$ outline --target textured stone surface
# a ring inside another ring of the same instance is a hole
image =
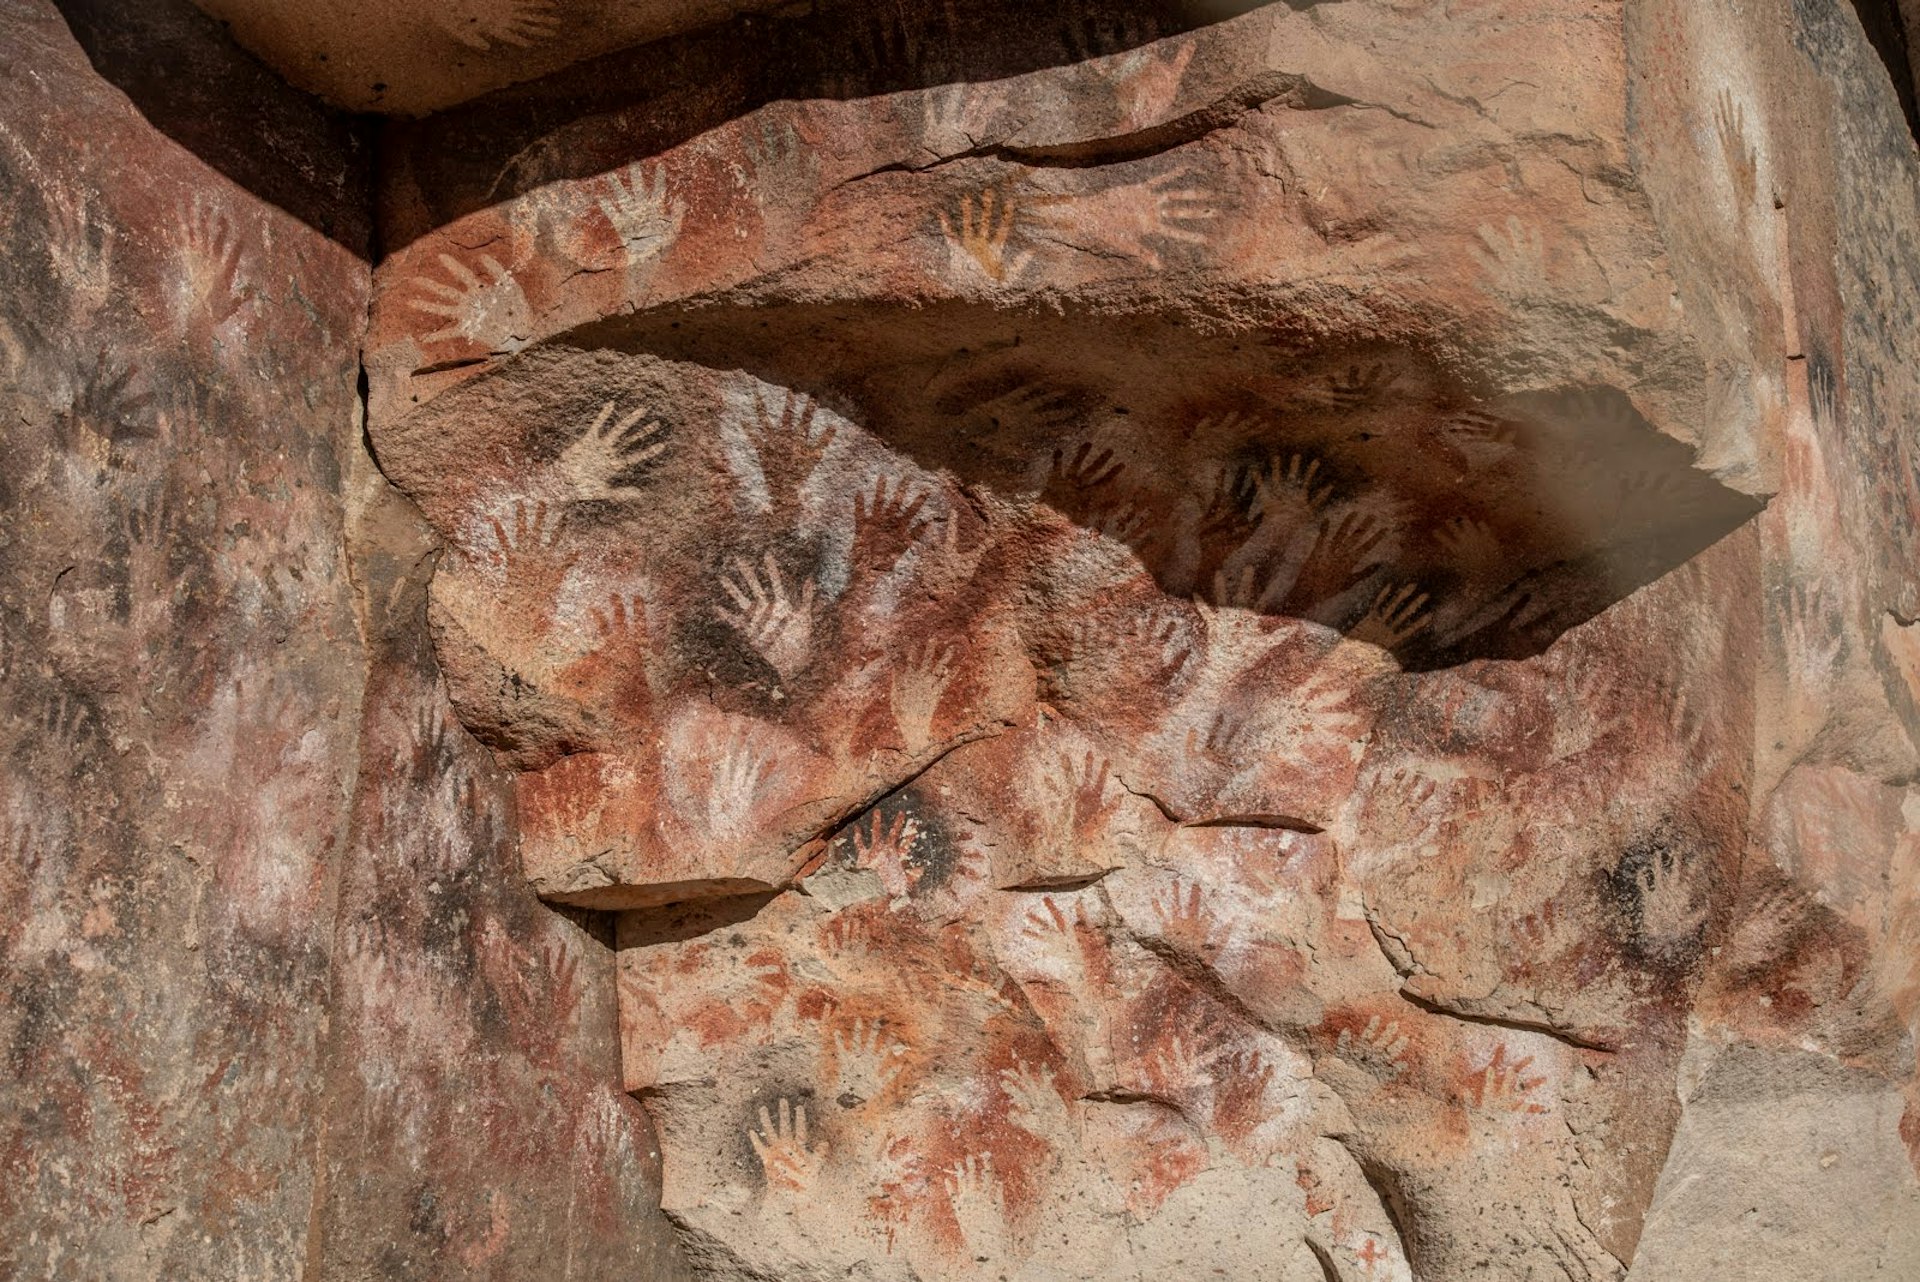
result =
[[[699,1266],[719,1276],[1622,1277],[1653,1214],[1652,1278],[1733,1258],[1692,1254],[1725,1205],[1656,1191],[1684,1119],[1669,1179],[1796,1205],[1796,1249],[1842,1276],[1909,1271],[1913,1072],[1910,641],[1914,506],[1896,231],[1913,223],[1913,152],[1881,70],[1847,10],[1811,4],[1756,25],[1710,6],[1487,5],[1440,25],[1425,5],[1269,6],[1214,24],[1149,13],[885,15],[819,76],[805,27],[715,51],[745,87],[733,112],[644,69],[612,88],[561,78],[394,131],[385,197],[397,249],[378,270],[368,358],[375,451],[449,545],[429,595],[434,638],[462,718],[516,772],[525,871],[549,900],[618,910],[626,1080],[661,1121],[667,1208]],[[1755,1077],[1845,1157],[1757,1189],[1725,1121]],[[1830,1251],[1813,1226],[1844,1223],[1854,1245]],[[1764,1234],[1732,1254],[1764,1271]]]
[[[423,640],[419,525],[361,450],[358,349],[368,302],[369,189],[356,136],[223,43],[217,28],[185,5],[73,6],[75,30],[147,114],[95,71],[50,4],[0,4],[0,394],[7,426],[0,438],[0,887],[8,910],[0,920],[0,1276],[23,1279],[218,1279],[677,1276],[659,1227],[657,1155],[640,1105],[618,1092],[612,954],[604,941],[540,906],[518,876],[502,781],[448,711]],[[246,123],[244,146],[219,134],[228,120]]]
[[[18,703],[20,917],[8,953],[28,1082],[72,1054],[88,1074],[156,1074],[105,1094],[131,1121],[45,1119],[8,1142],[19,1187],[83,1191],[2,1208],[28,1271],[63,1258],[242,1275],[729,1278],[1908,1279],[1920,1275],[1920,671],[1915,277],[1920,170],[1895,88],[1852,7],[1837,1],[1296,0],[1257,6],[857,5],[736,20],[628,5],[564,34],[542,6],[500,6],[484,48],[443,12],[232,9],[242,38],[341,101],[405,110],[531,79],[381,134],[375,269],[234,188],[131,240],[182,246],[113,355],[143,351],[229,431],[182,444],[175,419],[83,407],[146,384],[69,373],[104,241],[36,209],[69,182],[9,107],[22,283],[8,320],[30,482],[9,504],[8,699]],[[147,524],[139,449],[200,486],[188,589],[88,579],[84,521]],[[234,1231],[204,1118],[213,1065],[300,1096],[278,1114],[245,1094],[258,1190]],[[100,770],[144,768],[154,793],[52,773],[71,688],[96,699]],[[178,847],[214,871],[184,890],[127,892],[155,924],[142,935],[107,891]],[[157,1136],[156,1183],[203,1199],[171,1211],[88,1164]],[[207,923],[244,922],[303,951],[190,964]],[[402,70],[376,105],[335,38],[380,38]],[[75,89],[135,131],[100,154],[160,148],[53,36]],[[55,990],[122,933],[131,983]],[[134,689],[179,692],[172,723],[117,731]],[[160,835],[50,846],[34,835],[73,821]],[[292,242],[315,257],[284,291],[253,265]],[[118,1006],[143,984],[195,1014],[166,1022]],[[123,854],[110,877],[47,859],[70,848]],[[244,992],[270,1015],[212,1007],[195,986]],[[137,666],[190,651],[196,684]],[[208,1064],[142,1037],[202,1037]],[[309,469],[259,498],[308,438]],[[281,701],[248,714],[251,672]]]
[[[419,521],[362,457],[354,491],[354,524],[348,536],[372,645],[363,706],[350,844],[340,875],[329,1042],[321,1076],[324,1181],[314,1214],[321,1240],[303,1276],[382,1279],[680,1277],[658,1210],[659,1158],[651,1126],[637,1104],[619,1091],[614,976],[608,931],[549,912],[527,891],[513,855],[511,796],[499,770],[452,716],[425,641],[423,579],[432,561]]]
[[[298,5],[266,0],[195,0],[199,7],[231,27],[237,40],[281,71],[293,83],[347,109],[419,115],[446,107],[510,84],[533,79],[598,54],[655,41],[673,33],[779,7],[777,0],[440,0],[424,5],[398,5],[379,0],[303,0]]]
[[[348,250],[256,200],[154,129],[96,74],[50,4],[20,2],[0,7],[0,273],[0,367],[5,463],[0,469],[0,671],[5,675],[0,810],[3,888],[0,1109],[0,1273],[17,1278],[292,1276],[307,1244],[331,938],[364,667],[345,556],[340,482],[353,441],[355,345],[367,301],[367,267]],[[349,158],[334,152],[340,226],[365,228],[364,189],[342,181]],[[319,121],[286,147],[329,155]]]

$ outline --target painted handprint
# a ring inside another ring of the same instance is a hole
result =
[[[741,634],[786,683],[792,681],[807,665],[811,656],[817,585],[811,575],[802,580],[798,595],[791,594],[773,553],[766,553],[760,570],[744,558],[735,559],[734,574],[721,580],[721,585],[734,605],[716,604],[716,613]]]
[[[762,111],[753,122],[743,126],[741,181],[747,186],[752,200],[764,210],[788,198],[793,189],[811,185],[818,162],[815,148],[802,133],[794,118],[777,118]]]
[[[1072,1130],[1072,1115],[1057,1086],[1054,1069],[1045,1063],[1031,1065],[1016,1057],[1012,1066],[1002,1070],[999,1076],[1001,1088],[1008,1101],[1008,1121],[1034,1136],[1052,1143]]]
[[[593,423],[563,451],[554,467],[574,499],[584,501],[620,498],[623,491],[636,490],[649,465],[664,453],[668,444],[668,426],[643,406],[615,418],[617,402],[606,401]]]
[[[1624,861],[1621,870],[1629,881],[1635,942],[1641,949],[1658,957],[1684,951],[1697,939],[1710,913],[1696,880],[1693,855],[1675,835],[1663,830],[1644,842]]]
[[[616,593],[609,598],[605,607],[595,607],[590,611],[597,636],[602,645],[631,649],[642,643],[646,630],[646,610],[644,599],[637,593]]]
[[[770,463],[779,462],[779,474],[791,476],[796,490],[810,478],[832,444],[837,434],[837,424],[830,418],[821,418],[818,404],[810,396],[788,390],[776,417],[757,388],[753,394],[754,415],[746,427],[748,436],[759,455],[763,471],[768,471]]]
[[[412,283],[418,292],[408,303],[414,310],[446,321],[442,327],[420,336],[423,343],[463,342],[483,348],[491,355],[504,355],[522,350],[532,339],[531,317],[524,293],[517,279],[491,254],[480,255],[481,275],[449,253],[440,253],[439,261],[449,279],[445,281],[426,276],[415,277]]]
[[[1051,440],[1083,415],[1082,397],[1069,387],[1044,381],[1023,381],[1015,386],[967,406],[964,411],[967,430],[993,437],[1008,436],[1017,439]]]
[[[1402,847],[1424,857],[1437,853],[1437,834],[1449,808],[1449,796],[1440,789],[1438,779],[1416,765],[1396,765],[1391,769],[1372,776],[1358,794],[1358,828],[1368,841],[1380,847]]]
[[[1323,396],[1329,403],[1342,408],[1353,409],[1373,402],[1398,379],[1399,372],[1377,362],[1364,367],[1358,364],[1350,365],[1344,374],[1329,374],[1324,378],[1325,389]]]
[[[1071,856],[1077,855],[1081,831],[1096,821],[1110,809],[1110,763],[1091,749],[1077,752],[1069,749],[1062,751],[1048,763],[1038,780],[1039,789],[1046,800],[1045,817],[1062,849],[1055,853]]]
[[[1202,1050],[1194,1034],[1175,1033],[1166,1037],[1150,1051],[1143,1066],[1150,1093],[1167,1100],[1178,1100],[1189,1094],[1203,1091],[1212,1086],[1211,1056]]]
[[[907,1064],[906,1048],[881,1019],[859,1016],[849,1020],[835,1020],[830,1048],[834,1065],[835,1100],[843,1107],[857,1107],[862,1103],[883,1097],[891,1091]]]
[[[1083,901],[1075,901],[1071,915],[1063,911],[1055,897],[1049,894],[1042,897],[1040,905],[1027,912],[1020,928],[1021,936],[1036,945],[1050,962],[1076,968],[1081,960],[1081,938],[1090,929]]]
[[[1810,686],[1822,687],[1829,683],[1845,646],[1846,629],[1841,611],[1835,607],[1820,582],[1791,586],[1786,592],[1782,610],[1788,661],[1802,680]]]
[[[810,1145],[806,1104],[781,1097],[772,1111],[763,1103],[758,1110],[759,1127],[749,1127],[747,1133],[752,1148],[760,1161],[768,1190],[803,1194],[812,1188],[828,1156],[829,1146],[825,1139]]]
[[[863,824],[857,821],[849,830],[854,866],[875,872],[889,893],[896,897],[910,895],[918,881],[921,871],[913,856],[921,831],[919,822],[902,811],[897,811],[889,818],[876,808],[868,813]]]
[[[1196,488],[1185,509],[1179,530],[1178,566],[1169,566],[1162,572],[1189,589],[1225,572],[1226,564],[1240,553],[1254,533],[1261,516],[1253,501],[1258,480],[1252,475],[1227,468],[1214,469],[1202,486]]]
[[[153,411],[153,395],[141,387],[140,369],[124,362],[112,351],[104,346],[91,362],[83,364],[72,373],[70,418],[109,440],[151,439],[165,430]]]
[[[61,757],[70,762],[81,758],[90,739],[101,731],[99,717],[91,703],[81,695],[53,686],[46,694],[41,709],[40,728],[47,742]]]
[[[1156,895],[1153,900],[1153,910],[1159,925],[1159,936],[1169,945],[1187,954],[1203,958],[1210,957],[1216,949],[1221,928],[1218,920],[1203,904],[1203,887],[1197,882],[1185,884],[1176,881],[1171,888]]]
[[[497,516],[487,517],[487,525],[492,537],[492,545],[482,551],[485,559],[504,573],[510,581],[519,579],[537,565],[557,560],[563,525],[561,517],[550,515],[548,503],[517,500],[512,503],[511,525]]]
[[[58,183],[47,186],[45,196],[50,226],[45,246],[57,276],[65,287],[70,317],[78,328],[102,308],[111,290],[114,231],[112,225],[101,218],[92,195],[83,190]]]
[[[919,755],[933,744],[932,727],[942,697],[954,674],[954,644],[934,638],[910,649],[891,677],[890,706],[903,746],[909,754]]]
[[[1244,710],[1223,708],[1215,710],[1205,722],[1204,734],[1200,725],[1187,726],[1185,741],[1187,754],[1191,757],[1201,757],[1227,766],[1238,766],[1255,743],[1250,733],[1252,721]]]
[[[1159,123],[1176,102],[1186,70],[1197,48],[1197,42],[1182,42],[1169,57],[1159,45],[1135,49],[1112,58],[1101,65],[1116,94],[1122,117],[1130,128],[1138,129]]]
[[[1270,1118],[1267,1099],[1275,1075],[1275,1066],[1257,1050],[1243,1050],[1216,1057],[1213,1071],[1214,1084],[1212,1122],[1216,1132],[1229,1141],[1242,1141]]]
[[[1106,234],[1118,234],[1122,249],[1154,272],[1164,268],[1162,252],[1169,247],[1195,248],[1208,244],[1221,213],[1218,195],[1186,169],[1178,169],[1116,193],[1116,200],[1101,202],[1099,224]]]
[[[1381,589],[1367,613],[1347,633],[1349,639],[1392,650],[1404,645],[1428,627],[1432,616],[1426,607],[1430,598],[1415,585],[1390,586]]]
[[[776,761],[756,743],[747,726],[735,726],[714,745],[705,808],[709,832],[714,838],[738,840],[751,834],[751,821],[774,772]]]
[[[996,285],[1009,284],[1017,280],[1032,261],[1032,251],[1013,247],[1012,242],[1018,220],[1018,207],[1011,193],[998,188],[991,188],[959,197],[952,210],[940,209],[937,218],[949,251],[949,260],[954,272],[964,275],[977,273]]]
[[[179,245],[181,273],[176,286],[176,313],[183,324],[201,320],[209,326],[218,326],[235,315],[251,295],[245,276],[243,248],[228,214],[212,197],[196,194],[181,213],[181,239]]]
[[[1115,630],[1113,652],[1130,668],[1145,674],[1159,687],[1169,687],[1178,681],[1194,657],[1195,637],[1176,613],[1147,610],[1130,616]]]
[[[1410,1038],[1400,1031],[1398,1021],[1386,1020],[1375,1014],[1369,1016],[1366,1025],[1356,1034],[1352,1028],[1343,1028],[1336,1041],[1335,1051],[1338,1056],[1384,1081],[1394,1080],[1406,1071]]]
[[[1161,19],[1155,14],[1129,11],[1096,3],[1075,3],[1063,6],[1065,12],[1061,32],[1063,48],[1077,61],[1087,62],[1113,54],[1136,49],[1157,39],[1162,32]]]
[[[1097,448],[1093,442],[1083,441],[1068,455],[1063,447],[1053,451],[1046,484],[1047,493],[1058,495],[1069,495],[1098,490],[1114,482],[1125,470],[1125,463],[1115,459],[1112,449]]]
[[[1714,116],[1716,131],[1726,171],[1732,184],[1740,217],[1744,220],[1755,201],[1758,190],[1758,158],[1756,150],[1749,141],[1744,107],[1735,100],[1731,89],[1722,88],[1716,100]]]
[[[967,1153],[946,1173],[945,1190],[966,1249],[977,1260],[992,1260],[1001,1257],[1007,1250],[1007,1218],[1004,1192],[994,1170],[992,1153]]]
[[[1434,535],[1435,541],[1452,565],[1473,580],[1484,580],[1499,567],[1503,559],[1501,543],[1487,522],[1472,518],[1457,516],[1448,519]]]
[[[561,30],[562,18],[555,10],[554,0],[442,0],[434,11],[434,24],[459,43],[480,51],[491,51],[496,46],[527,48],[553,38]]]
[[[929,89],[923,96],[922,147],[935,156],[945,159],[973,149],[989,137],[992,123],[1006,104],[1005,90],[968,83],[957,83]]]
[[[1509,216],[1502,231],[1486,224],[1478,228],[1478,244],[1474,247],[1494,285],[1503,292],[1521,298],[1533,297],[1548,292],[1547,257],[1542,236],[1538,228],[1527,225],[1516,216]]]
[[[1238,483],[1244,493],[1246,505],[1263,520],[1284,519],[1291,523],[1318,513],[1334,493],[1333,483],[1323,474],[1321,459],[1295,451],[1283,461],[1276,457],[1266,464],[1243,475]]]
[[[928,520],[923,514],[930,492],[916,483],[888,472],[881,472],[875,479],[871,487],[856,493],[853,517],[853,558],[859,564],[876,568],[891,568],[911,545]]]
[[[1782,882],[1744,906],[1731,931],[1724,953],[1728,966],[1736,970],[1757,969],[1780,959],[1795,936],[1805,930],[1816,911],[1815,901],[1805,890],[1790,882]]]
[[[1533,1093],[1548,1080],[1542,1075],[1528,1075],[1534,1057],[1510,1058],[1506,1043],[1496,1046],[1490,1061],[1466,1078],[1463,1097],[1472,1107],[1483,1112],[1513,1114],[1541,1114],[1548,1111],[1545,1103]]]
[[[1464,409],[1452,413],[1439,422],[1434,429],[1443,451],[1458,458],[1469,466],[1481,466],[1509,455],[1519,441],[1519,433],[1514,424],[1488,411],[1476,409]]]
[[[684,203],[670,194],[664,165],[655,164],[649,177],[645,167],[635,163],[624,174],[614,173],[607,176],[608,194],[598,200],[599,208],[619,239],[626,264],[631,268],[654,260],[670,249],[681,229],[685,210]]]
[[[1351,590],[1371,573],[1378,562],[1388,530],[1384,522],[1370,513],[1351,509],[1335,519],[1323,520],[1295,577],[1280,590],[1281,601],[1265,603],[1262,608],[1274,608],[1275,604],[1289,613],[1303,615]]]

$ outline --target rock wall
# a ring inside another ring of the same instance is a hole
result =
[[[293,1277],[306,1248],[318,1133],[316,1061],[324,1054],[335,907],[356,765],[365,658],[345,555],[342,486],[353,447],[355,346],[366,308],[364,171],[317,114],[284,142],[290,156],[328,173],[339,241],[262,202],[156,129],[95,71],[51,4],[13,1],[0,10],[0,229],[0,364],[4,364],[5,466],[0,468],[5,767],[0,772],[6,1071],[0,1074],[0,1273],[16,1278]],[[256,68],[250,86],[271,103],[278,83]],[[214,97],[216,86],[185,79],[182,95]]]
[[[0,1261],[22,1276],[753,1278],[1909,1279],[1920,1275],[1920,587],[1915,286],[1920,164],[1883,52],[1840,0],[1544,0],[763,7],[619,53],[621,20],[673,29],[735,8],[602,15],[573,38],[536,2],[395,16],[394,87],[297,61],[356,47],[239,1],[213,6],[292,78],[352,104],[437,104],[549,72],[419,120],[353,123],[272,87],[273,165],[232,144],[230,86],[260,72],[176,9],[69,4],[95,72],[41,0],[11,0],[0,170],[10,191],[5,579],[12,917],[5,938],[14,1078]],[[485,28],[473,67],[433,52]],[[186,80],[224,110],[179,111]]]
[[[373,447],[449,547],[430,588],[430,622],[459,715],[515,774],[525,874],[549,901],[618,912],[626,1081],[662,1124],[666,1210],[704,1272],[741,1277],[1561,1277],[1764,1276],[1785,1253],[1832,1277],[1920,1268],[1892,1228],[1914,1209],[1912,894],[1910,643],[1914,498],[1899,233],[1913,223],[1914,153],[1884,71],[1848,9],[1815,3],[1742,17],[1712,6],[1345,4],[1199,15],[1169,7],[838,12],[683,37],[392,130],[382,196],[397,247],[376,274],[369,362]],[[1731,1120],[1787,1101],[1796,1141],[1735,1140]]]
[[[5,768],[0,774],[1,975],[0,1276],[24,1279],[215,1279],[677,1276],[658,1225],[657,1156],[644,1114],[618,1091],[611,948],[588,930],[540,906],[518,875],[500,774],[451,718],[424,643],[420,588],[432,551],[363,451],[359,353],[369,299],[370,169],[363,128],[290,91],[186,5],[71,5],[15,0],[0,8],[0,378],[6,421],[0,481],[0,670]]]

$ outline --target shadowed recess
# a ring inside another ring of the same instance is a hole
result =
[[[1169,597],[1310,620],[1385,646],[1413,670],[1527,656],[1728,534],[1762,506],[1691,467],[1691,450],[1656,431],[1618,389],[1587,385],[1483,400],[1468,372],[1396,343],[1356,342],[1324,347],[1255,335],[1208,335],[1159,317],[1024,316],[953,303],[908,311],[877,305],[695,310],[609,322],[573,340],[750,374],[833,407],[902,455],[1009,509],[1068,521],[1127,551]],[[1040,585],[1072,568],[1034,567]]]
[[[148,123],[235,183],[369,261],[373,240],[372,121],[330,108],[286,83],[277,73],[234,44],[223,25],[182,0],[54,0],[74,36],[101,77],[123,92]]]
[[[1152,0],[1108,5],[1089,0],[1042,8],[1006,1],[962,8],[956,4],[848,3],[749,15],[593,58],[418,119],[377,119],[330,108],[233,43],[226,26],[182,0],[135,5],[123,0],[55,0],[101,77],[124,91],[149,122],[235,182],[366,257],[376,205],[363,159],[376,150],[393,172],[377,213],[381,252],[395,249],[469,213],[520,196],[546,183],[614,171],[638,155],[659,154],[774,101],[805,98],[853,99],[951,83],[976,83],[1115,54],[1264,7],[1255,0]],[[323,56],[324,49],[268,50],[274,61]],[[1335,0],[1268,0],[1299,10]],[[277,139],[271,149],[252,145],[260,136]]]
[[[474,211],[511,200],[544,185],[618,170],[638,156],[658,155],[776,100],[863,98],[954,83],[981,83],[1119,53],[1264,7],[1250,0],[1156,0],[1110,3],[1094,0],[1039,6],[1007,0],[981,5],[907,4],[886,0],[736,17],[728,23],[596,58],[526,85],[513,86],[420,120],[390,122],[382,135],[400,190],[389,193],[382,230],[395,248]],[[1288,8],[1307,9],[1324,0],[1283,0]]]

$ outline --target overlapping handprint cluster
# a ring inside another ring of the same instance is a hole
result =
[[[1212,1242],[1225,1276],[1247,1276],[1253,1259],[1333,1260],[1344,1277],[1407,1277],[1410,1248],[1366,1173],[1386,1162],[1414,1182],[1466,1171],[1455,1197],[1531,1163],[1526,1187],[1548,1189],[1574,1164],[1563,1109],[1623,1110],[1636,1078],[1594,1076],[1686,978],[1713,923],[1727,852],[1687,809],[1729,781],[1713,705],[1676,702],[1666,681],[1619,682],[1616,654],[1410,675],[1394,651],[1459,612],[1398,568],[1452,564],[1446,583],[1494,582],[1514,521],[1423,514],[1420,482],[1333,443],[1419,368],[1343,357],[1301,364],[1290,415],[1109,395],[1027,366],[876,364],[843,395],[652,355],[531,352],[499,377],[442,400],[465,457],[501,462],[422,489],[423,506],[452,542],[432,589],[439,649],[461,717],[519,771],[522,852],[537,888],[554,900],[619,910],[628,1086],[653,1102],[663,1127],[671,1211],[782,1278],[909,1267],[922,1276],[1112,1277],[1189,1239]],[[1480,467],[1512,467],[1537,419],[1445,404],[1429,389],[1421,403],[1438,441]],[[1607,812],[1603,775],[1681,817],[1652,835]],[[1612,624],[1610,646],[1660,645],[1652,606]],[[1223,1232],[1219,1219],[1246,1197],[1264,1199],[1258,1241]],[[1365,1150],[1327,1139],[1357,1113],[1382,1140]],[[1658,730],[1629,765],[1611,750],[1626,725]],[[919,410],[878,394],[919,380]],[[1563,1211],[1515,1203],[1516,1224]],[[451,445],[421,425],[420,456]]]

